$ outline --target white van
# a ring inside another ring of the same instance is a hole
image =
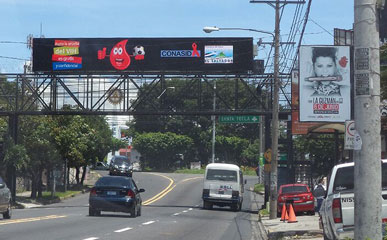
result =
[[[244,185],[243,176],[242,172],[238,166],[233,164],[217,163],[212,163],[207,165],[204,178],[203,191],[202,197],[203,201],[203,209],[211,209],[213,205],[222,206],[230,206],[232,210],[237,211],[241,210],[243,199]]]

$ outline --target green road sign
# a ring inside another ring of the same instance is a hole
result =
[[[260,121],[260,116],[248,115],[243,116],[225,115],[221,115],[223,116],[219,116],[219,122],[222,123],[259,123]]]

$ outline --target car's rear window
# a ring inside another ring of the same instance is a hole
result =
[[[127,158],[122,157],[120,158],[115,158],[113,159],[113,163],[116,164],[120,165],[120,164],[124,163],[124,162],[129,164],[129,159]]]
[[[307,192],[308,190],[306,186],[290,186],[288,187],[283,187],[282,189],[282,193],[287,193],[302,192]]]
[[[237,171],[228,170],[210,169],[207,171],[207,175],[206,179],[209,180],[228,181],[237,182]]]
[[[350,166],[350,167],[339,168],[337,171],[333,187],[333,192],[349,191],[353,191],[354,187],[354,166]],[[383,163],[382,166],[382,185],[383,189],[387,189],[387,163]]]
[[[95,186],[99,187],[108,186],[126,187],[132,188],[132,185],[131,180],[123,177],[102,177],[96,182]]]

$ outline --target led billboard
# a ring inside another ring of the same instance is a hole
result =
[[[75,39],[71,38],[33,38],[33,72],[83,73],[97,72],[101,73],[166,72],[179,72],[188,73],[192,72],[213,73],[245,73],[253,70],[253,43],[252,38],[81,38]]]

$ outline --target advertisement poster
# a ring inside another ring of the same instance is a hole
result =
[[[311,127],[317,126],[321,124],[322,123],[312,122],[300,122],[299,119],[299,71],[297,70],[293,70],[291,74],[292,78],[291,92],[291,96],[292,102],[291,101],[292,121],[292,134],[295,135],[304,135],[308,134]],[[318,132],[325,133],[330,133],[334,131],[332,130],[323,130],[325,131],[320,131]]]
[[[349,46],[301,46],[299,60],[300,65],[299,72],[300,81],[299,82],[299,98],[300,122],[345,122],[345,120],[350,120],[351,101],[350,70],[350,50]]]

